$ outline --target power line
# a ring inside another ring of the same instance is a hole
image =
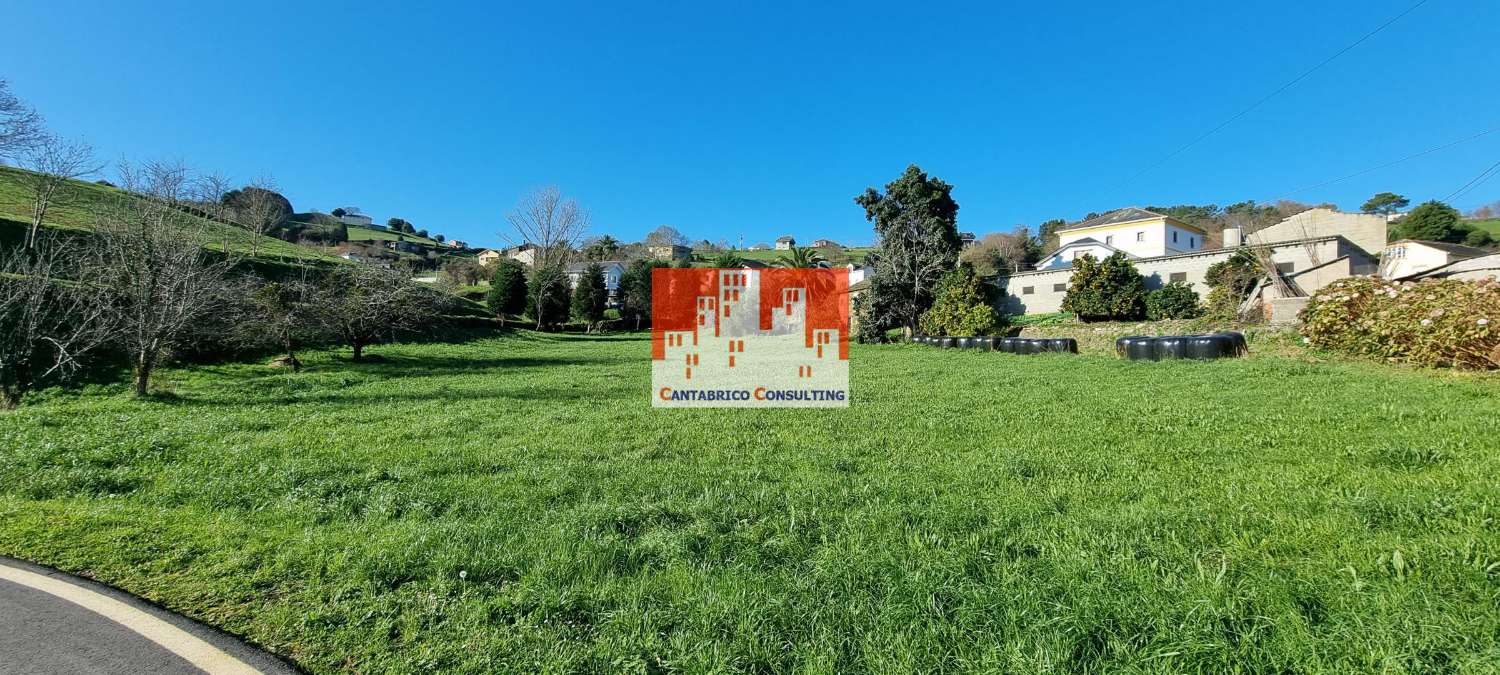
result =
[[[1327,186],[1399,164],[1414,159],[1472,141],[1496,132],[1500,132],[1500,127],[1495,127],[1443,145],[1428,149],[1388,162],[1337,178],[1299,188],[1285,193],[1279,197],[1268,201],[1273,202],[1303,192]]]
[[[1143,175],[1163,165],[1173,158],[1211,136],[1309,76],[1316,71],[1353,49],[1428,2],[1428,0],[1420,0],[1408,8],[1325,59],[1233,115],[1218,125],[1165,156],[1158,161],[1142,169],[1121,183],[1121,187],[1127,185]]]
[[[1500,160],[1483,170],[1480,174],[1446,197],[1442,201],[1450,204],[1454,199],[1481,185],[1494,176],[1497,168],[1500,168]]]

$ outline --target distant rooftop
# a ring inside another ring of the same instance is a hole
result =
[[[1125,223],[1148,219],[1169,217],[1163,214],[1136,207],[1128,207],[1117,209],[1056,231],[1060,232]]]

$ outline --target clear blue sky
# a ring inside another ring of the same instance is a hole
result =
[[[873,235],[852,197],[869,185],[881,186],[913,162],[955,185],[961,229],[984,233],[1127,205],[1272,200],[1289,192],[1500,125],[1499,3],[1489,0],[1434,0],[1211,138],[1127,185],[1122,181],[1410,6],[1414,0],[1233,2],[875,3],[501,3],[336,3],[70,2],[8,2],[0,73],[64,135],[86,137],[108,158],[169,158],[243,178],[272,173],[299,211],[356,204],[380,220],[393,215],[480,246],[504,243],[505,215],[526,190],[551,183],[578,198],[593,215],[594,231],[631,240],[668,223],[694,238],[767,241],[781,234],[866,243]],[[1373,191],[1394,190],[1417,200],[1444,197],[1500,157],[1500,132],[1465,145],[1294,197],[1355,208]],[[1498,178],[1455,204],[1464,210],[1500,198]]]

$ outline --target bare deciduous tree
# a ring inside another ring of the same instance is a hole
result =
[[[48,134],[21,153],[21,166],[29,171],[21,177],[31,192],[32,204],[31,222],[26,237],[26,248],[34,246],[44,219],[51,208],[67,202],[76,191],[71,183],[77,178],[97,172],[102,166],[95,161],[92,146],[80,141],[67,141]]]
[[[46,136],[42,118],[36,111],[22,102],[11,92],[7,81],[0,78],[0,160],[12,159],[42,140]]]
[[[112,320],[106,289],[94,284],[79,281],[89,261],[88,241],[83,239],[64,243],[56,236],[43,233],[33,247],[0,252],[0,407],[15,408],[33,387],[48,380],[65,380],[81,367],[84,357],[107,341],[112,335]]]
[[[532,302],[538,329],[543,327],[548,317],[544,316],[549,291],[555,291],[558,284],[567,284],[566,267],[575,254],[575,249],[589,227],[589,215],[572,199],[566,199],[556,186],[548,186],[523,197],[508,218],[520,241],[534,246],[533,273],[531,284]]]
[[[134,391],[137,396],[146,395],[154,370],[188,341],[197,322],[223,303],[229,291],[228,279],[237,262],[230,252],[215,253],[206,249],[208,234],[178,207],[188,180],[187,172],[174,163],[155,163],[138,170],[127,168],[121,172],[127,194],[104,206],[95,229],[101,246],[94,281],[115,294],[119,345],[129,354],[134,372]]]
[[[308,301],[314,320],[319,327],[352,349],[352,361],[362,361],[364,347],[392,337],[398,330],[415,328],[428,324],[439,310],[437,295],[420,288],[399,272],[363,264],[339,266],[313,290]]]

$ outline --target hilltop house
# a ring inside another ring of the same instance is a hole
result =
[[[527,243],[499,250],[486,249],[477,254],[476,259],[483,265],[490,265],[503,258],[509,258],[530,266],[534,262],[536,246]]]
[[[1269,319],[1280,321],[1294,315],[1308,295],[1340,278],[1377,273],[1379,253],[1386,247],[1386,223],[1383,216],[1342,212],[1326,208],[1311,209],[1246,235],[1234,227],[1223,230],[1223,247],[1206,248],[1204,231],[1168,216],[1132,207],[1113,211],[1059,231],[1059,248],[1045,256],[1034,270],[1002,274],[996,282],[1005,293],[1004,308],[1015,315],[1059,312],[1072,274],[1072,260],[1086,252],[1099,259],[1120,251],[1130,258],[1150,290],[1172,282],[1184,282],[1204,298],[1209,293],[1204,277],[1208,267],[1247,247],[1268,253],[1278,277],[1253,299],[1264,307]]]
[[[453,239],[446,242],[447,247],[455,249],[464,249],[468,248],[468,243],[465,241]]]
[[[828,239],[817,239],[810,244],[814,248],[840,248],[840,245],[835,241]]]
[[[775,250],[788,250],[796,246],[796,240],[790,236],[782,236],[775,240]]]
[[[1457,244],[1415,240],[1402,240],[1389,244],[1381,254],[1380,273],[1385,279],[1401,280],[1460,261],[1490,255],[1491,251]]]

